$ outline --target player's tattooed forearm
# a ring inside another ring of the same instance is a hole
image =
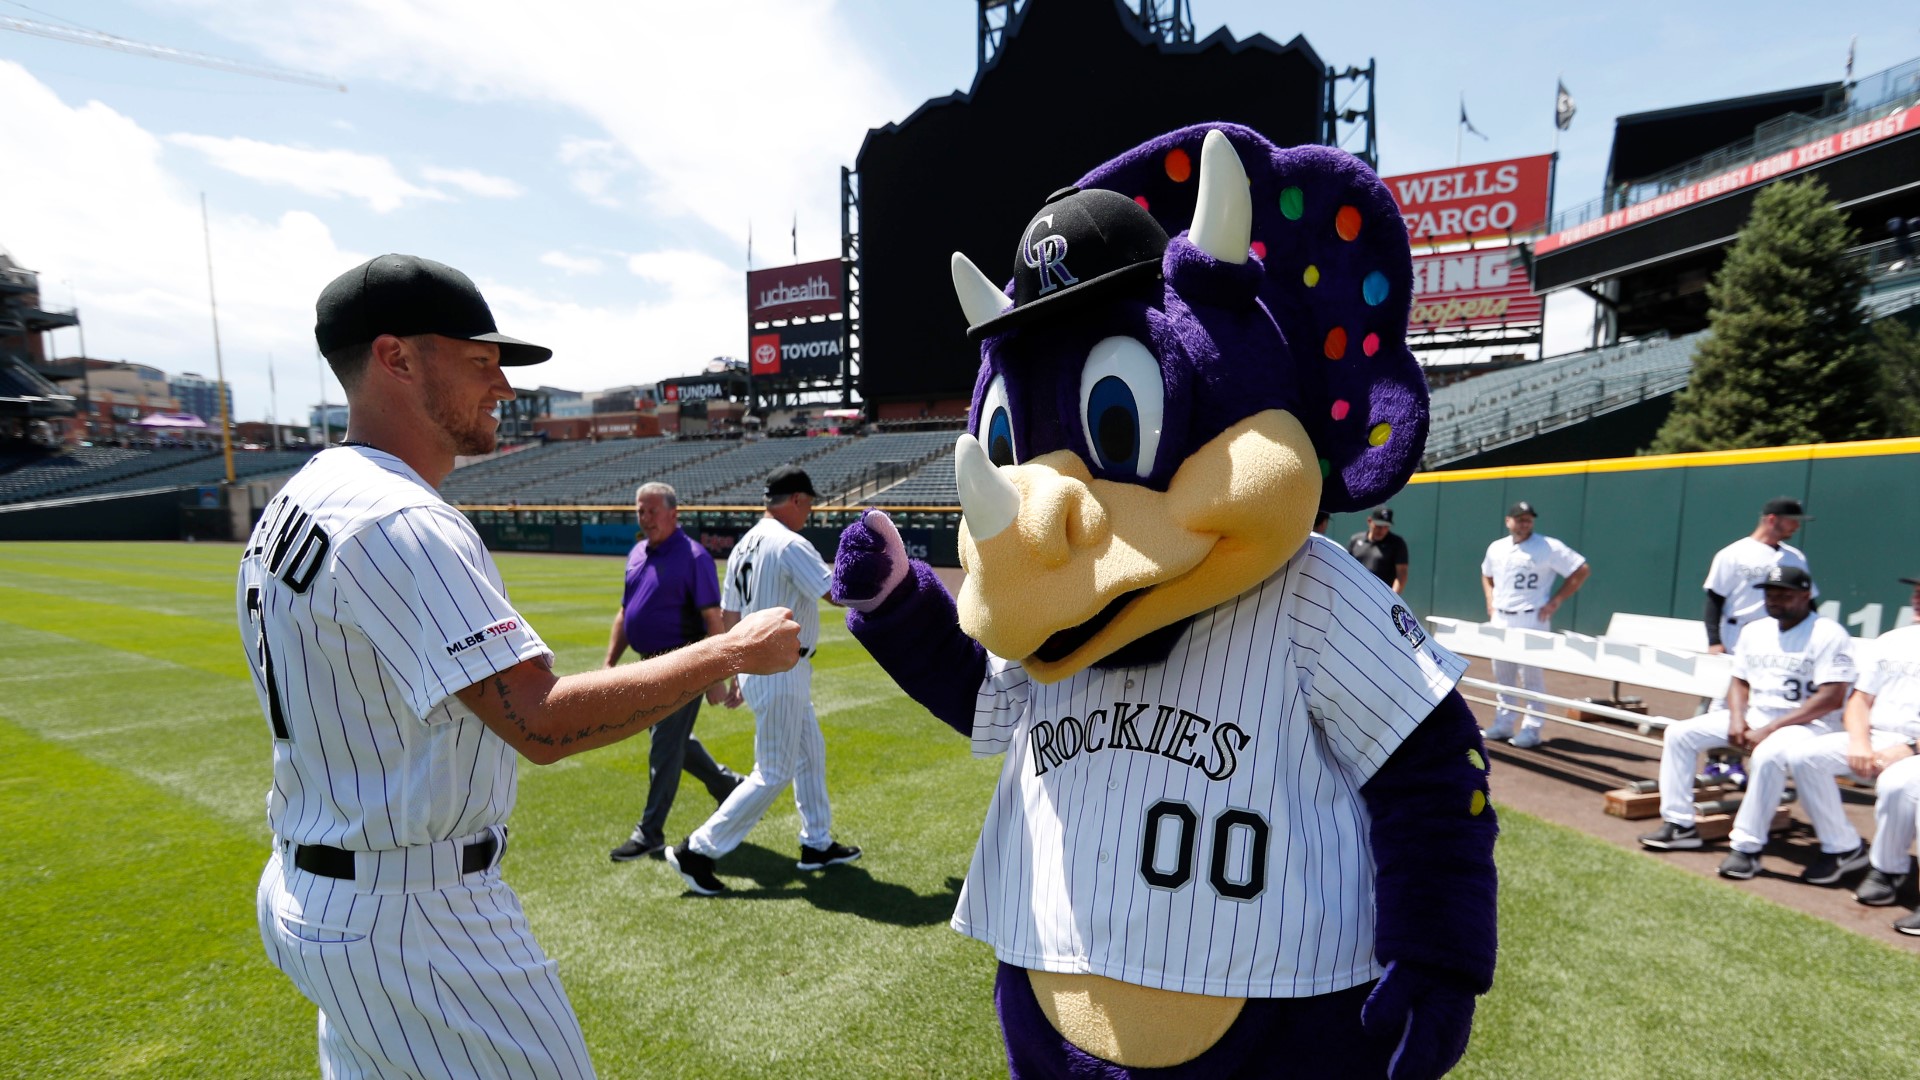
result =
[[[705,693],[704,688],[683,693],[669,702],[636,710],[621,722],[586,726],[560,737],[558,745],[564,746],[610,734],[624,732],[637,726],[645,727],[662,715],[673,711]]]
[[[550,746],[555,745],[556,741],[553,736],[540,733],[530,730],[525,719],[519,715],[513,706],[509,684],[503,677],[496,676],[494,683],[495,690],[500,699],[504,718],[520,732],[524,741]]]

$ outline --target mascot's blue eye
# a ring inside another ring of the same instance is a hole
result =
[[[1139,409],[1131,389],[1124,380],[1116,376],[1108,376],[1099,380],[1092,389],[1087,404],[1092,448],[1102,466],[1110,470],[1131,472],[1135,470],[1139,444]]]
[[[997,466],[1008,466],[1015,463],[1010,418],[1007,410],[1003,407],[994,409],[989,419],[986,447],[990,461]]]
[[[1099,341],[1090,351],[1081,373],[1081,422],[1093,466],[1104,472],[1144,478],[1151,475],[1162,435],[1166,392],[1160,365],[1148,346],[1131,337],[1116,336]]]

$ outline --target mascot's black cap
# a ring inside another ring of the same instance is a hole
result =
[[[1068,188],[1053,193],[1023,232],[1014,261],[1014,293],[1012,306],[996,317],[968,328],[969,339],[977,341],[1043,315],[1056,315],[1077,302],[1106,295],[1115,288],[1158,274],[1169,239],[1160,224],[1134,200],[1113,190]]]
[[[343,347],[365,344],[384,334],[403,336],[432,333],[455,339],[495,343],[500,347],[501,366],[526,366],[550,359],[552,350],[499,333],[489,307],[474,283],[457,269],[429,259],[401,254],[388,254],[377,257],[339,276],[324,289],[316,304],[316,342],[323,356]]]

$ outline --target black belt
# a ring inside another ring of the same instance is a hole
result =
[[[355,860],[353,851],[322,845],[295,845],[293,862],[297,868],[319,876],[351,881],[355,876]],[[492,864],[496,848],[496,840],[490,831],[486,836],[465,846],[461,854],[461,874],[469,874],[485,870]]]
[[[806,659],[816,651],[812,648],[802,647],[798,656],[802,659]]]
[[[1522,614],[1533,613],[1538,609],[1517,609],[1515,610],[1500,610],[1501,614],[1513,615]]]

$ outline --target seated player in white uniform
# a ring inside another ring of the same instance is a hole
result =
[[[1838,624],[1811,611],[1811,577],[1799,567],[1774,566],[1761,584],[1770,618],[1747,625],[1736,646],[1726,708],[1667,726],[1660,766],[1661,828],[1638,839],[1642,845],[1655,850],[1692,850],[1704,846],[1694,821],[1693,779],[1701,752],[1728,747],[1749,751],[1748,786],[1730,838],[1733,849],[1717,870],[1723,876],[1744,880],[1756,875],[1773,813],[1783,797],[1791,753],[1819,735],[1840,731],[1841,708],[1855,675],[1850,638]]]
[[[1869,870],[1855,891],[1856,899],[1870,906],[1893,905],[1912,879],[1910,849],[1915,837],[1915,807],[1920,798],[1920,763],[1911,760],[1920,744],[1920,625],[1909,625],[1867,643],[1859,660],[1859,677],[1844,709],[1845,731],[1812,739],[1792,755],[1790,766],[1801,803],[1813,823],[1824,856],[1803,879],[1816,884],[1836,884],[1845,875],[1867,864]],[[1846,773],[1863,781],[1877,780],[1876,833],[1870,852],[1845,814],[1835,778]],[[1916,615],[1920,613],[1920,584],[1915,584],[1912,601]],[[1920,919],[1916,921],[1902,932],[1920,933]]]
[[[1584,557],[1557,539],[1534,533],[1535,507],[1527,501],[1516,502],[1508,509],[1505,520],[1509,535],[1490,544],[1480,566],[1490,625],[1550,631],[1552,614],[1586,582],[1591,570]],[[1535,747],[1541,742],[1542,718],[1517,711],[1530,703],[1518,695],[1500,694],[1494,725],[1483,733],[1487,740],[1509,740],[1512,746],[1523,749]],[[1506,686],[1518,686],[1536,693],[1545,691],[1542,669],[1505,660],[1493,661],[1495,681]],[[1556,591],[1556,578],[1563,580]]]

